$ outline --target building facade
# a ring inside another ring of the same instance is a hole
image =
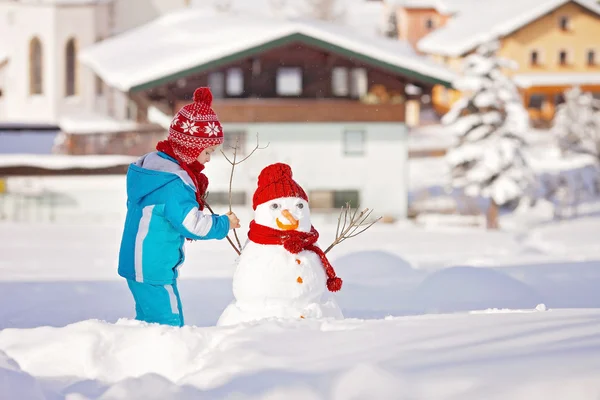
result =
[[[600,65],[598,61],[599,46],[596,39],[600,33],[600,5],[592,0],[525,0],[508,4],[499,0],[482,2],[475,0],[397,0],[393,3],[398,17],[400,38],[406,38],[402,28],[411,27],[408,39],[419,52],[427,54],[437,62],[459,73],[463,58],[472,53],[477,45],[492,38],[499,38],[501,45],[499,56],[516,61],[519,69],[506,71],[520,88],[526,106],[533,121],[543,124],[553,119],[557,105],[563,101],[563,93],[569,88],[576,85],[600,98]],[[456,91],[439,86],[433,90],[433,104],[439,114],[444,114],[461,95]]]

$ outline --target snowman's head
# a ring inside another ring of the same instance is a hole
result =
[[[308,198],[305,192],[299,184],[293,180],[291,168],[287,164],[277,163],[265,167],[261,172],[258,178],[258,186],[253,198],[253,207],[255,211],[255,220],[258,224],[281,230],[296,230],[306,232],[311,230],[310,212],[308,204]]]
[[[303,232],[310,232],[311,228],[311,224],[310,209],[307,201],[301,198],[289,197],[283,197],[268,201],[257,206],[255,213],[255,220],[257,224],[280,230],[295,230]]]

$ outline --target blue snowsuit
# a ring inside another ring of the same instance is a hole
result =
[[[136,304],[136,319],[148,322],[179,326],[184,324],[180,297],[177,287],[178,270],[185,260],[184,247],[186,238],[201,240],[225,238],[229,230],[229,218],[225,215],[207,215],[200,210],[195,194],[195,185],[187,173],[177,163],[174,159],[161,152],[153,152],[143,156],[129,167],[127,175],[127,214],[120,248],[118,274],[127,279]]]

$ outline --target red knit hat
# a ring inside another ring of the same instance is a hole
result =
[[[217,116],[211,107],[213,97],[209,88],[205,87],[201,87],[195,90],[193,97],[194,102],[183,107],[179,111],[172,120],[169,131],[169,135],[167,139],[171,144],[175,153],[180,159],[186,163],[191,163],[195,161],[204,149],[216,145],[223,143],[223,130]]]
[[[297,197],[308,201],[308,197],[302,187],[295,182],[292,178],[292,171],[289,165],[281,163],[277,163],[268,166],[263,169],[259,175],[258,180],[258,186],[253,197],[253,209],[255,210],[259,205],[271,200],[284,197]]]

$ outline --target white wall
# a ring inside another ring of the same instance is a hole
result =
[[[185,6],[185,0],[116,0],[114,4],[115,8],[115,22],[114,33],[120,33],[144,24],[153,20],[161,15]],[[204,0],[208,2],[213,0]]]
[[[225,133],[240,130],[247,130],[248,134],[246,149],[248,153],[256,144],[256,133],[259,133],[261,145],[270,144],[267,149],[258,151],[247,161],[236,168],[233,189],[246,191],[250,201],[255,190],[258,175],[263,168],[271,163],[280,162],[288,163],[292,168],[295,178],[307,192],[313,190],[359,190],[362,207],[374,208],[377,214],[405,217],[407,207],[407,129],[403,123],[332,123],[310,124],[224,124]],[[228,191],[230,166],[219,153],[207,166],[206,172],[210,180],[209,191],[217,192]],[[366,137],[365,152],[364,156],[346,156],[343,152],[343,133],[345,129],[363,129],[367,132]]]

